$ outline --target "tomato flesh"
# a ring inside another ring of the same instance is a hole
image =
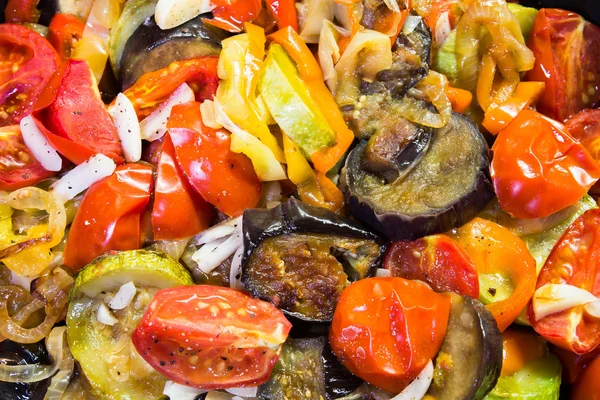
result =
[[[346,288],[341,294],[334,314],[329,337],[332,350],[345,367],[362,379],[392,393],[399,393],[413,380],[437,353],[445,336],[450,309],[450,298],[434,292],[421,283],[395,277],[387,278],[370,278],[357,281]]]
[[[455,241],[444,235],[432,235],[413,241],[394,242],[387,252],[384,261],[384,268],[390,270],[392,276],[413,280],[420,280],[426,282],[437,292],[445,292],[450,291],[475,298],[479,297],[479,283],[476,268],[469,256]]]
[[[132,335],[132,341],[138,351],[147,362],[168,378],[180,384],[206,389],[218,389],[236,387],[256,386],[267,381],[291,327],[282,312],[269,303],[251,297],[235,289],[205,285],[196,285],[159,290]]]
[[[594,159],[596,162],[600,162],[600,109],[585,109],[572,117],[566,121],[565,126],[568,130],[570,134],[582,144]],[[596,183],[589,191],[593,194],[600,194],[600,184]]]
[[[528,219],[544,217],[566,208],[579,200],[600,177],[600,167],[584,147],[567,132],[562,125],[532,110],[524,110],[505,128],[501,130],[492,148],[493,158],[490,169],[495,190],[502,209],[517,218]]]
[[[110,250],[131,250],[140,248],[142,243],[140,224],[141,214],[149,201],[153,184],[153,171],[150,166],[139,164],[127,164],[117,168],[112,175],[92,185],[87,191],[84,196],[69,232],[64,252],[64,264],[76,271],[86,265],[98,256]]]
[[[58,65],[58,55],[47,40],[37,33],[21,25],[9,24],[0,24],[0,126],[5,126],[18,124],[22,118],[31,113],[35,102]]]
[[[572,285],[587,290],[595,296],[600,296],[600,210],[594,209],[586,212],[570,225],[559,241],[554,247],[542,269],[537,280],[536,289],[548,283],[562,283]],[[536,320],[533,311],[533,307],[531,303],[528,309],[528,318],[534,329],[547,340],[559,347],[577,354],[585,354],[595,349],[600,343],[600,318],[589,315],[584,309],[584,305],[577,306]]]

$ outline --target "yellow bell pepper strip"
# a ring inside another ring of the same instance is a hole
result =
[[[266,39],[263,29],[250,23],[245,24],[246,33],[226,39],[222,42],[222,50],[218,64],[218,75],[221,80],[216,95],[216,100],[220,103],[228,117],[241,128],[259,139],[264,145],[268,147],[279,162],[284,162],[284,154],[277,141],[268,128],[266,118],[257,103],[256,90],[265,54],[264,47]]]
[[[311,160],[316,171],[324,174],[336,165],[354,140],[353,132],[347,126],[333,96],[326,86],[318,63],[307,46],[300,37],[290,26],[268,36],[270,40],[281,45],[295,62],[301,78],[318,108],[323,111],[329,125],[335,133],[336,143],[332,146],[321,149],[311,155]]]
[[[452,106],[452,110],[459,113],[464,113],[469,107],[471,103],[473,98],[472,93],[466,90],[454,87],[447,85],[445,92]]]
[[[499,105],[490,107],[485,114],[482,124],[490,133],[496,135],[514,119],[521,111],[530,107],[531,105],[536,103],[543,91],[545,86],[545,82],[520,82],[517,87],[513,96],[509,97],[506,101]]]
[[[315,173],[310,166],[308,162],[292,140],[287,135],[282,134],[284,150],[288,169],[288,178],[296,185],[301,200],[305,203],[330,209],[335,212],[339,211],[343,205],[343,195],[334,183],[326,177],[324,173]]]

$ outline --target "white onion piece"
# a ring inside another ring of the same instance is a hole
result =
[[[310,3],[306,18],[300,29],[300,37],[307,43],[318,43],[321,30],[325,20],[332,21],[334,17],[334,0],[312,0]]]
[[[164,30],[176,27],[190,20],[203,13],[211,12],[216,6],[209,0],[159,0],[156,6],[155,13],[155,19],[158,26]]]
[[[587,313],[592,316],[598,318],[600,318],[600,299],[593,302],[587,303],[584,308]]]
[[[323,75],[325,81],[331,91],[335,90],[337,83],[337,74],[335,70],[335,65],[339,60],[341,55],[339,46],[337,42],[340,36],[349,36],[350,32],[342,28],[335,25],[330,21],[325,20],[323,23],[323,27],[320,33],[318,48],[319,61]]]
[[[191,88],[185,83],[183,83],[169,96],[167,100],[163,103],[140,123],[141,134],[141,138],[151,142],[159,139],[163,137],[167,130],[167,123],[173,107],[176,105],[187,103],[195,100],[195,95]]]
[[[37,277],[28,277],[18,274],[11,270],[11,273],[10,282],[14,285],[21,287],[27,291],[30,292],[31,288],[31,282]]]
[[[214,103],[212,100],[205,100],[200,106],[201,114],[203,123],[208,127],[214,129],[220,129],[224,127],[219,123],[216,119],[216,113]]]
[[[383,0],[387,7],[391,10],[396,13],[400,13],[400,10],[397,0]]]
[[[114,316],[110,310],[106,305],[105,303],[101,302],[97,312],[97,321],[105,325],[109,325],[112,326],[118,323],[118,319],[114,317]]]
[[[233,289],[242,290],[245,288],[243,283],[241,279],[242,273],[242,260],[244,252],[244,247],[242,244],[236,251],[233,256],[230,268],[230,287]]]
[[[171,399],[182,400],[194,400],[198,396],[208,392],[208,390],[200,389],[187,386],[176,383],[172,381],[166,381],[163,391],[163,394],[166,395]]]
[[[536,321],[541,319],[548,315],[554,314],[577,306],[597,301],[597,299],[593,294],[586,290],[572,285],[564,284],[555,284],[549,283],[537,289],[534,293],[532,300],[533,310]]]
[[[60,171],[62,167],[62,159],[58,153],[49,143],[44,135],[39,129],[30,114],[21,120],[20,124],[20,128],[24,143],[33,155],[47,171]]]
[[[400,393],[392,398],[391,400],[420,400],[426,395],[427,391],[431,384],[433,376],[434,368],[431,359],[428,363],[416,378]]]
[[[338,3],[334,1],[333,11],[335,20],[339,22],[344,29],[350,32],[353,28],[352,23],[347,5],[345,4]]]
[[[0,364],[0,381],[15,383],[28,383],[41,381],[50,377],[56,373],[62,364],[64,355],[65,337],[66,327],[62,326],[53,328],[46,340],[46,346],[49,354],[54,361],[53,365],[32,364],[20,365],[10,365]]]
[[[127,96],[122,93],[118,93],[115,104],[109,111],[120,139],[124,155],[127,162],[136,162],[141,159],[142,149],[142,143],[140,125],[133,105]]]
[[[135,296],[136,292],[136,288],[133,282],[129,282],[121,286],[109,303],[110,307],[115,310],[120,310],[126,308],[131,302]]]
[[[269,182],[264,182],[263,187],[261,198],[258,203],[260,208],[268,207],[269,204],[276,203],[280,203],[283,197],[282,192],[281,185],[279,181],[273,181]]]
[[[411,15],[407,16],[406,20],[403,26],[402,33],[406,35],[408,35],[412,33],[422,20],[423,19],[419,16],[414,16]]]
[[[229,219],[218,224],[196,235],[193,240],[193,243],[197,245],[208,243],[217,239],[219,239],[232,234],[238,226],[241,226],[242,222],[242,216],[240,216],[235,218]]]
[[[225,389],[227,392],[236,396],[245,397],[256,397],[258,392],[258,387],[254,386],[256,387],[249,387],[229,388]]]
[[[110,175],[116,170],[116,164],[112,159],[102,154],[96,154],[71,170],[51,186],[53,193],[65,202],[72,199],[80,193],[87,189],[93,184]]]
[[[436,22],[435,29],[435,44],[439,49],[448,37],[451,31],[451,27],[449,17],[449,13],[444,11],[438,18]]]
[[[217,267],[228,258],[234,254],[239,247],[243,245],[241,225],[226,239],[218,239],[215,246],[215,242],[207,243],[199,249],[192,255],[192,259],[197,263],[199,269],[205,273],[209,273]]]
[[[390,270],[383,268],[377,268],[375,276],[378,277],[390,277],[391,275],[391,274]]]
[[[241,397],[231,395],[231,394],[225,392],[214,390],[212,390],[207,393],[205,400],[244,400],[240,398]]]

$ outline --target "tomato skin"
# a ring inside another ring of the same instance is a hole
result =
[[[536,263],[523,241],[507,229],[493,222],[479,218],[476,218],[450,234],[450,237],[457,241],[464,249],[474,263],[479,274],[498,274],[510,278],[514,286],[513,290],[510,296],[504,300],[485,305],[494,316],[501,332],[505,331],[527,305],[534,292],[536,279]]]
[[[595,296],[600,296],[600,209],[594,209],[585,212],[569,226],[561,238],[555,245],[537,279],[536,289],[548,283],[566,283],[587,290]],[[536,332],[552,343],[559,347],[577,354],[585,354],[595,349],[600,343],[600,319],[589,315],[584,309],[583,305],[552,314],[538,320],[534,316],[532,302],[528,309],[528,319]]]
[[[559,359],[563,368],[563,373],[562,373],[564,381],[570,384],[574,383],[583,370],[596,358],[600,355],[600,346],[588,353],[580,355],[576,354],[553,345],[550,345],[550,349]]]
[[[18,124],[12,126],[0,127],[0,190],[11,191],[33,185],[44,179],[54,176],[55,172],[45,170],[42,165],[38,162],[25,145]]]
[[[272,369],[280,354],[281,346],[287,337],[291,326],[281,311],[269,303],[253,298],[242,292],[229,288],[205,285],[169,288],[158,291],[132,335],[132,341],[138,352],[151,365],[168,378],[178,383],[198,388],[213,389],[256,386],[268,380]]]
[[[19,23],[37,23],[41,12],[37,11],[37,6],[40,0],[7,0],[5,11],[5,18],[6,22]]]
[[[213,19],[206,19],[205,22],[231,32],[238,32],[242,31],[244,22],[252,22],[258,17],[262,9],[262,4],[261,0],[216,0],[214,3],[217,7],[212,11]]]
[[[168,240],[179,239],[192,236],[206,229],[210,224],[215,214],[214,208],[203,199],[193,188],[176,162],[175,148],[168,133],[165,137],[158,165],[152,215],[152,225],[155,240]]]
[[[600,177],[600,167],[584,147],[567,132],[562,125],[532,110],[523,110],[507,127],[501,130],[492,148],[493,157],[490,169],[494,187],[501,207],[513,217],[527,219],[544,217],[568,207],[578,201]]]
[[[364,380],[392,393],[399,393],[417,376],[429,361],[437,354],[445,335],[450,309],[450,298],[434,292],[421,283],[395,277],[362,279],[351,284],[341,294],[333,318],[329,338],[333,352],[350,371]]]
[[[48,40],[57,51],[63,60],[69,58],[73,49],[74,43],[80,40],[83,34],[85,24],[75,16],[67,14],[56,14],[52,19],[49,26]]]
[[[174,106],[168,123],[169,133],[174,145],[178,163],[197,192],[208,202],[227,215],[232,217],[240,215],[245,209],[255,207],[260,199],[262,185],[258,178],[248,157],[242,154],[234,153],[230,150],[230,138],[228,133],[208,128],[203,124],[200,110],[199,103],[194,102]]]
[[[597,162],[600,162],[600,109],[586,109],[576,114],[565,122],[565,126],[571,135],[580,142]],[[593,194],[600,194],[600,184],[596,183],[589,191]]]
[[[0,24],[0,126],[5,126],[18,124],[22,118],[31,113],[35,102],[46,84],[59,64],[59,57],[48,41],[37,33],[23,26],[14,24]]]
[[[600,377],[600,356],[591,362],[583,371],[572,387],[571,400],[600,400],[600,379],[597,378]]]
[[[140,248],[142,243],[140,224],[141,215],[150,199],[153,183],[153,170],[150,166],[139,164],[128,164],[118,167],[112,175],[92,185],[85,194],[70,229],[64,252],[64,264],[76,272],[100,255],[110,250],[131,250]]]
[[[404,241],[393,243],[386,253],[383,264],[386,269],[390,270],[392,276],[413,280],[420,280],[426,282],[437,292],[445,292],[450,291],[477,299],[479,295],[479,284],[476,267],[465,251],[454,240],[442,234],[429,236],[413,241]]]
[[[95,153],[101,153],[112,158],[118,163],[123,163],[122,150],[114,124],[101,99],[92,71],[86,62],[82,60],[68,59],[54,75],[35,106],[36,113],[49,131],[58,136],[68,140]],[[61,151],[61,146],[56,149],[68,158],[68,154]],[[76,164],[80,159],[69,159]]]
[[[171,63],[168,67],[152,72],[146,73],[128,89],[124,93],[131,101],[140,120],[147,116],[172,94],[181,84],[187,83],[196,94],[196,100],[200,102],[213,98],[216,93],[219,81],[217,73],[218,56],[208,56],[185,60]]]
[[[546,82],[545,91],[537,104],[537,108],[544,114],[561,122],[585,108],[592,108],[598,105],[600,101],[600,28],[585,20],[577,14],[568,11],[557,9],[541,9],[536,17],[528,43],[528,47],[533,51],[536,59],[533,69],[527,73],[526,80]]]

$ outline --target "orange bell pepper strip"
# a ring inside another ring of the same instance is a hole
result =
[[[492,134],[497,134],[504,128],[523,110],[528,108],[538,100],[544,90],[545,86],[545,82],[520,82],[517,86],[514,95],[510,97],[503,103],[497,106],[492,106],[486,111],[482,125]]]
[[[481,281],[481,275],[501,275],[505,282],[509,282],[511,293],[507,298],[487,304],[486,308],[490,311],[496,320],[500,331],[504,331],[519,315],[527,305],[534,292],[537,279],[536,270],[536,263],[523,241],[507,229],[493,222],[479,218],[476,218],[461,227],[448,233],[448,235],[462,246],[475,264]],[[483,285],[479,288],[485,290]]]
[[[326,177],[324,173],[315,173],[310,166],[308,162],[292,140],[282,133],[284,150],[288,171],[288,177],[297,187],[300,198],[305,203],[330,209],[335,212],[339,211],[343,205],[343,196],[341,192],[333,182]]]
[[[452,105],[453,111],[460,113],[465,113],[471,103],[473,98],[472,93],[466,90],[458,88],[452,87],[448,85],[445,91],[448,98]]]
[[[336,134],[336,144],[330,147],[324,148],[312,154],[311,161],[317,172],[324,174],[336,165],[351,145],[354,139],[354,134],[348,127],[333,96],[326,86],[318,63],[305,43],[292,28],[288,26],[269,36],[269,39],[281,45],[296,63],[301,77],[309,91],[312,99],[316,102],[319,109],[323,111],[329,125]]]
[[[298,31],[298,21],[296,9],[295,4],[295,0],[265,0],[271,14],[276,22],[279,29],[285,28],[289,26],[296,31]]]

